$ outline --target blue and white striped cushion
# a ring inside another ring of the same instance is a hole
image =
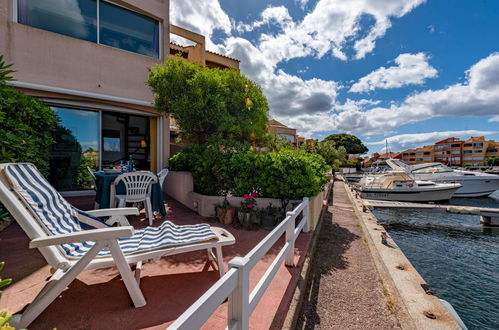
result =
[[[70,205],[47,181],[33,164],[10,164],[5,169],[5,174],[11,184],[13,189],[31,212],[48,235],[57,235],[93,229],[109,227],[103,221]],[[162,248],[217,240],[216,234],[210,229],[209,225],[205,224],[178,226],[166,220],[158,227],[149,227],[135,231],[133,237],[119,239],[119,244],[125,255],[133,254]],[[65,244],[60,245],[62,251],[68,258],[77,259],[84,255],[93,245],[93,241]],[[98,257],[106,257],[111,255],[109,249],[99,251]]]

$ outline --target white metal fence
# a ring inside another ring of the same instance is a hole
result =
[[[288,212],[285,219],[273,230],[244,257],[235,257],[229,262],[230,270],[222,277],[202,296],[181,315],[174,323],[169,326],[168,330],[178,329],[185,330],[197,329],[201,327],[222,303],[228,297],[228,329],[245,330],[249,328],[249,318],[283,262],[289,266],[294,266],[294,248],[296,240],[301,231],[307,231],[307,224],[309,216],[309,199],[305,198],[293,211]],[[253,291],[249,292],[249,276],[252,269],[270,249],[283,234],[285,234],[285,243],[270,266],[257,284]],[[296,218],[301,212],[303,215],[300,223],[296,226]]]

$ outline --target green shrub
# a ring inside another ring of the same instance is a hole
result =
[[[224,195],[228,193],[234,196],[240,196],[252,192],[258,192],[260,197],[298,199],[308,196],[313,196],[320,192],[327,181],[326,173],[329,168],[324,160],[320,155],[307,153],[297,150],[285,150],[278,152],[264,152],[228,150],[218,146],[201,146],[197,145],[186,148],[170,159],[170,169],[180,171],[190,171],[193,175],[195,192],[207,195]]]
[[[49,148],[54,142],[52,132],[55,129],[58,119],[54,111],[49,108],[33,97],[24,94],[6,86],[5,82],[12,79],[7,75],[1,74],[12,70],[5,70],[10,66],[6,66],[0,57],[0,78],[4,79],[0,81],[0,163],[9,162],[30,162],[35,164],[43,174],[47,175],[49,166]]]
[[[259,86],[237,71],[228,69],[212,69],[181,59],[169,58],[165,65],[158,65],[152,68],[148,83],[155,95],[155,104],[157,111],[165,113],[171,113],[174,117],[184,139],[191,143],[205,143],[214,137],[247,143],[247,142],[261,144],[267,134],[266,129],[268,109],[267,101]],[[249,98],[249,102],[245,101]]]

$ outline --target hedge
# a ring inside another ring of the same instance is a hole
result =
[[[321,155],[305,153],[299,150],[285,150],[278,152],[263,152],[226,150],[222,147],[193,145],[170,158],[170,169],[176,171],[190,171],[193,175],[195,192],[207,195],[221,195],[230,194],[234,196],[241,196],[250,192],[258,192],[260,197],[277,198],[300,199],[304,197],[314,196],[322,190],[327,181],[326,171],[329,169]]]

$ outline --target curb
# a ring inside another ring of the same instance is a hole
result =
[[[307,291],[309,279],[312,267],[312,264],[315,258],[315,253],[318,239],[322,226],[323,222],[322,218],[324,213],[328,208],[328,204],[322,206],[317,225],[314,231],[309,250],[303,264],[299,279],[294,291],[282,328],[288,330],[295,329],[303,303],[303,299]],[[332,192],[333,194],[334,181],[333,181],[326,199],[328,202]]]

